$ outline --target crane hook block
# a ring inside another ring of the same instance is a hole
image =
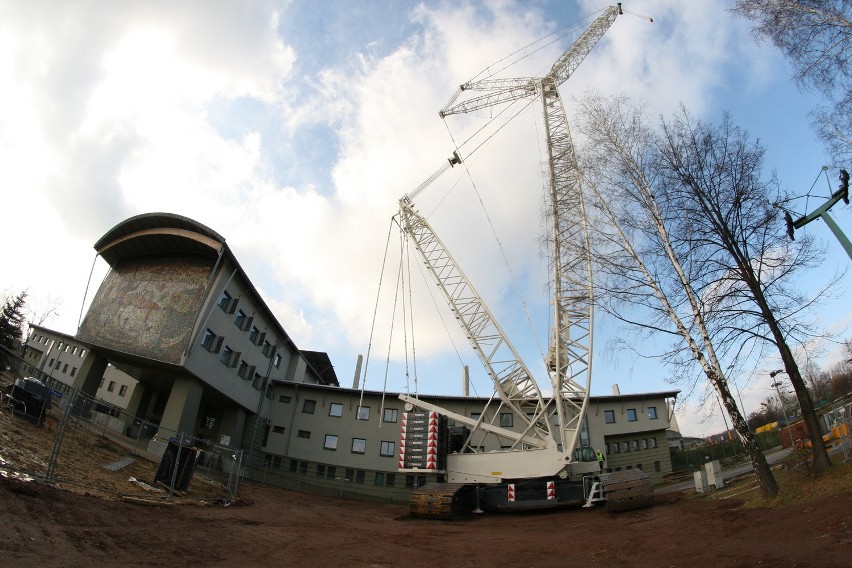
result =
[[[451,167],[455,167],[453,166],[461,163],[461,159],[457,152],[455,150],[453,153],[453,157],[449,158],[448,160]]]

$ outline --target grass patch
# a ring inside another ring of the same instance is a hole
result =
[[[801,471],[787,468],[774,470],[773,472],[780,489],[779,493],[775,498],[767,499],[762,497],[759,490],[748,492],[738,497],[744,499],[743,508],[776,508],[803,503],[852,491],[852,463],[834,463],[829,471],[817,477]],[[753,480],[754,476],[750,476],[748,480]]]

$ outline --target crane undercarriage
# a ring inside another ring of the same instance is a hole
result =
[[[579,481],[558,478],[522,479],[495,484],[429,483],[414,491],[410,498],[410,514],[416,518],[447,519],[473,512],[515,512],[562,507],[583,507],[605,502],[606,511],[613,512],[631,510],[650,506],[654,504],[653,486],[648,476],[639,469],[597,475],[590,475]]]

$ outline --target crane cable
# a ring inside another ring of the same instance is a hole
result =
[[[393,218],[391,218],[386,243],[380,274],[379,283],[377,290],[373,316],[371,325],[366,358],[365,359],[364,372],[361,378],[361,400],[363,400],[363,395],[368,371],[377,316],[381,290],[385,271],[390,239],[392,232],[392,228],[394,224]]]
[[[551,45],[560,41],[569,35],[581,29],[580,24],[596,17],[609,8],[604,8],[577,19],[554,31],[533,41],[498,60],[493,64],[486,67],[464,84],[474,83],[473,82],[490,78]],[[492,65],[502,64],[505,61],[546,40],[556,35],[552,40],[504,65],[498,69],[491,71]],[[449,106],[464,91],[460,86],[443,108]]]

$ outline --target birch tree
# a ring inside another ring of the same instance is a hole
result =
[[[766,196],[775,188],[774,180],[762,181],[759,175],[763,151],[726,120],[719,129],[692,122],[687,113],[656,128],[647,122],[642,110],[628,99],[589,95],[580,102],[580,129],[587,142],[582,150],[584,181],[594,216],[598,305],[626,323],[671,339],[670,350],[660,355],[677,376],[686,376],[697,367],[717,394],[754,468],[764,496],[773,497],[779,488],[733,396],[725,370],[747,353],[764,348],[772,339],[748,283],[742,277],[743,270],[725,246],[729,241],[755,243],[758,250],[742,254],[750,266],[758,265],[759,283],[776,291],[776,304],[786,312],[794,306],[805,307],[809,304],[786,285],[790,275],[814,261],[816,252],[809,239],[790,244],[783,237],[784,224]],[[682,165],[692,165],[716,191],[704,197],[727,200],[728,205],[722,217],[722,233],[701,216],[706,214],[698,203],[685,201],[688,191],[704,186],[685,183]],[[686,152],[680,143],[688,139],[702,142],[715,152],[714,158]],[[813,331],[805,323],[799,322],[798,333]]]

